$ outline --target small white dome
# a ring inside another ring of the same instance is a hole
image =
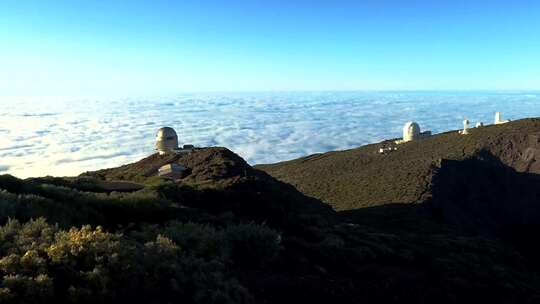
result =
[[[156,142],[155,146],[157,151],[161,154],[171,153],[178,149],[178,138],[177,134],[173,128],[167,127],[163,127],[158,130],[156,137]]]
[[[403,141],[405,142],[419,139],[420,137],[420,126],[415,122],[410,121],[412,122],[407,122],[403,128]]]

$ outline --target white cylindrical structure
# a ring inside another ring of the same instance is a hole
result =
[[[509,122],[509,120],[502,120],[501,118],[501,114],[500,112],[496,112],[495,117],[495,122],[493,123],[498,124],[503,124]]]
[[[415,122],[410,121],[412,122],[407,122],[403,128],[403,141],[406,142],[419,139],[420,137],[420,126]]]
[[[469,134],[468,130],[469,124],[469,120],[465,119],[463,122],[463,132],[462,130],[461,134],[465,135]]]
[[[161,155],[169,153],[174,153],[178,148],[178,138],[177,134],[173,128],[168,127],[164,127],[159,129],[156,136],[156,140],[155,147],[159,154]]]

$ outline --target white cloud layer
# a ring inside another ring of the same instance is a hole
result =
[[[302,93],[249,93],[237,94],[185,95],[172,98],[133,99],[57,100],[9,98],[0,99],[0,174],[8,173],[20,177],[51,175],[76,175],[85,171],[111,167],[135,161],[153,152],[154,136],[158,127],[171,126],[177,130],[181,144],[193,144],[197,146],[224,146],[236,152],[252,164],[277,162],[315,153],[349,148],[400,136],[402,125],[409,120],[418,121],[423,129],[438,132],[461,128],[463,119],[492,123],[495,111],[502,111],[504,120],[540,116],[540,95],[536,93],[441,93],[414,92],[374,93],[340,92],[336,93],[306,92]]]

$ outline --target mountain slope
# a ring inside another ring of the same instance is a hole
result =
[[[325,217],[330,218],[335,213],[328,206],[315,199],[305,196],[290,185],[277,180],[264,172],[253,168],[234,152],[222,147],[199,148],[190,153],[171,155],[165,155],[153,154],[137,162],[119,167],[84,173],[82,176],[94,178],[101,181],[126,181],[137,182],[150,185],[155,184],[164,184],[157,189],[163,197],[181,205],[193,208],[201,208],[215,213],[224,212],[233,212],[237,215],[242,215],[253,220],[266,221],[276,224],[293,223],[286,218],[293,217]],[[178,180],[165,182],[157,176],[159,168],[166,164],[178,164],[187,168],[184,177]]]
[[[465,136],[459,134],[455,131],[436,135],[425,139],[398,145],[398,150],[387,154],[379,154],[378,149],[392,142],[384,142],[365,146],[355,149],[313,155],[298,159],[275,164],[255,166],[280,180],[291,184],[305,194],[327,203],[337,210],[351,210],[394,203],[416,203],[426,201],[432,197],[432,185],[434,177],[443,160],[463,160],[473,157],[483,151],[489,152],[503,164],[519,172],[530,173],[540,173],[540,144],[540,119],[525,119],[506,124],[489,126],[470,130],[470,134]]]

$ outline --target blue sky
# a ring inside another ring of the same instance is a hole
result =
[[[165,95],[195,91],[345,90],[540,90],[540,1],[425,0],[319,1],[314,0],[262,1],[255,0],[203,1],[152,1],[2,0],[0,4],[0,96],[77,95]]]

